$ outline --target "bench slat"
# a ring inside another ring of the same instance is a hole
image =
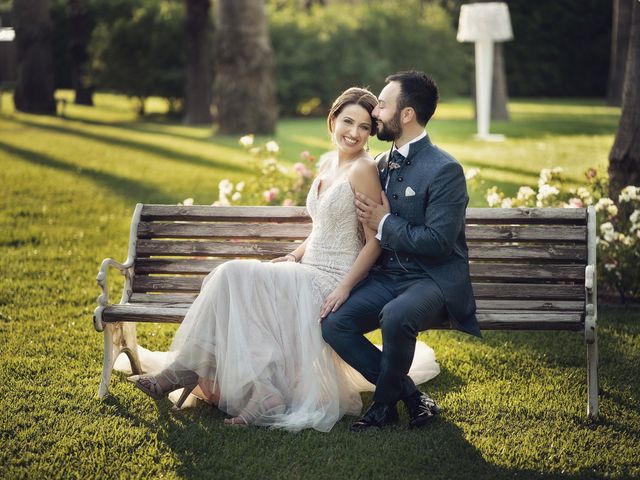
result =
[[[298,223],[280,224],[276,223],[234,222],[139,222],[137,236],[144,239],[155,238],[210,239],[215,238],[283,238],[304,239],[311,233],[311,223]],[[468,241],[521,242],[586,242],[586,226],[562,225],[472,225],[466,227],[466,237]]]
[[[507,300],[487,300],[477,299],[476,303],[479,310],[499,310],[560,311],[567,311],[580,312],[584,311],[584,300],[521,300],[517,299]],[[130,298],[130,304],[148,304],[181,305],[191,305],[197,294],[192,292],[186,292],[184,293],[163,293],[157,294],[137,293],[133,293]]]
[[[465,229],[465,234],[468,241],[516,242],[556,242],[560,243],[573,242],[586,243],[587,237],[586,226],[564,225],[467,225]]]
[[[191,220],[208,221],[215,221],[234,220],[240,218],[248,221],[269,222],[309,222],[309,218],[304,207],[280,207],[258,206],[233,206],[229,207],[221,206],[213,208],[209,206],[187,206],[165,205],[143,205],[141,215],[141,221],[187,221]]]
[[[492,280],[496,281],[507,280],[529,282],[533,279],[543,281],[573,281],[583,283],[585,274],[583,265],[573,265],[549,264],[543,265],[496,263],[470,263],[471,279],[475,281]],[[136,264],[136,274],[206,274],[227,260],[221,259],[184,258],[139,258]]]
[[[299,241],[232,242],[228,241],[215,242],[211,241],[173,241],[140,239],[137,243],[136,255],[140,257],[153,256],[183,256],[244,257],[269,259],[289,252],[299,245]],[[560,245],[536,245],[532,246],[516,245],[492,245],[469,243],[469,254],[470,260],[494,260],[498,261],[511,260],[538,262],[563,262],[582,263],[586,262],[586,246]]]
[[[585,269],[583,265],[541,264],[543,265],[527,264],[491,263],[479,263],[475,262],[470,264],[470,269],[472,280],[477,282],[481,281],[492,280],[497,281],[502,280],[529,281],[533,280],[540,281],[572,281],[584,283]]]
[[[581,312],[552,312],[554,313],[508,311],[504,312],[479,311],[477,315],[482,330],[497,329],[577,330],[583,329],[583,321]],[[107,322],[129,321],[163,323],[178,323],[182,321],[187,311],[187,307],[161,305],[145,306],[126,304],[121,305],[113,305],[106,308],[103,313],[103,319]],[[448,325],[442,325],[435,328],[448,328]]]
[[[220,242],[198,241],[170,241],[148,240],[140,239],[137,244],[136,256],[204,256],[227,257],[273,258],[295,249],[302,242],[296,241],[270,242],[236,242],[224,241]]]
[[[216,238],[279,238],[304,239],[311,233],[311,223],[292,223],[288,224],[268,223],[245,223],[231,222],[201,223],[187,222],[183,223],[169,222],[156,223],[152,222],[140,222],[138,226],[138,238],[189,238],[193,239]]]
[[[146,205],[142,206],[141,220],[145,221],[182,220],[203,220],[210,221],[236,219],[254,220],[261,222],[271,221],[282,222],[290,222],[295,221],[308,222],[309,218],[305,208],[301,207],[234,206],[228,207],[219,206],[213,209],[209,206]],[[466,212],[466,223],[521,224],[563,224],[586,225],[587,217],[586,209],[558,208],[524,208],[504,209],[482,208],[469,208]]]
[[[519,284],[497,283],[472,283],[476,299],[512,299],[581,300],[585,298],[584,285],[574,284]],[[199,292],[204,276],[148,276],[136,275],[133,280],[133,292],[139,293],[152,292]]]
[[[519,224],[563,224],[586,225],[587,221],[587,209],[579,208],[514,208],[510,209],[478,208],[468,208],[466,212],[466,223]]]
[[[477,260],[489,260],[500,261],[511,260],[523,262],[528,261],[533,263],[546,262],[567,262],[585,264],[587,256],[587,252],[586,245],[575,246],[561,245],[536,246],[526,245],[507,245],[509,246],[498,245],[478,244],[471,242],[468,244],[470,261]]]

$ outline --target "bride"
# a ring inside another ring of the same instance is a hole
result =
[[[307,197],[307,209],[313,221],[312,231],[308,238],[293,251],[270,262],[251,260],[232,260],[216,268],[205,279],[201,290],[176,333],[164,369],[154,374],[136,375],[128,378],[141,390],[155,399],[162,398],[172,391],[184,388],[175,406],[180,407],[197,385],[201,397],[232,416],[224,421],[229,425],[261,425],[296,430],[311,428],[327,432],[344,414],[357,415],[362,407],[359,391],[374,389],[362,376],[341,360],[323,340],[319,323],[327,314],[340,308],[356,284],[365,278],[381,251],[374,232],[358,221],[354,204],[354,192],[361,192],[371,198],[381,198],[381,188],[376,165],[366,151],[368,137],[375,134],[376,125],[370,116],[378,101],[370,91],[359,88],[349,88],[336,99],[328,115],[328,127],[337,150],[324,155]],[[431,349],[422,343],[418,349],[410,374],[418,384],[437,375],[439,368]]]

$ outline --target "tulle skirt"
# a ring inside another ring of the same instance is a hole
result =
[[[265,263],[254,260],[234,260],[219,266],[206,277],[201,292],[192,305],[175,335],[170,352],[152,352],[139,348],[143,371],[156,372],[170,365],[174,369],[195,371],[200,378],[197,396],[216,405],[231,416],[242,416],[253,424],[295,430],[310,428],[326,432],[344,415],[358,415],[362,407],[360,392],[373,390],[374,386],[348,365],[323,341],[318,319],[324,294],[317,288],[317,275],[328,275],[311,266],[293,262]],[[417,385],[436,376],[440,372],[433,350],[419,341],[409,375]],[[125,355],[118,359],[116,368],[125,371],[130,368]],[[184,406],[195,403],[193,396]],[[180,392],[174,392],[170,398],[176,399]]]

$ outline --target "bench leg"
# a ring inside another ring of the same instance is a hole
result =
[[[598,354],[597,333],[592,343],[587,343],[587,375],[588,397],[587,414],[590,419],[595,420],[598,416],[599,404],[598,393],[599,389],[598,380]]]
[[[119,323],[109,323],[105,325],[104,332],[104,357],[103,368],[98,396],[103,399],[108,393],[108,388],[114,364],[120,353],[125,353],[129,358],[133,374],[140,374],[142,371],[138,355],[137,347],[136,328],[135,323],[121,322]]]

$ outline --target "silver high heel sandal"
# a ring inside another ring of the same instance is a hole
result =
[[[267,417],[271,415],[278,415],[283,414],[286,410],[286,406],[282,397],[278,394],[273,393],[260,400],[254,399],[257,395],[255,394],[241,413],[234,417],[230,418],[224,420],[224,424],[228,426],[241,427],[247,427],[252,424],[256,423],[259,418]]]
[[[148,374],[140,375],[134,375],[127,378],[127,380],[133,383],[139,389],[156,400],[160,400],[165,397],[172,391],[183,388],[183,391],[175,405],[176,410],[180,408],[194,389],[198,384],[199,377],[196,373],[188,370],[176,371],[170,369],[166,369],[155,375]],[[158,380],[161,376],[167,382],[161,382],[169,385],[166,390],[161,387]]]

